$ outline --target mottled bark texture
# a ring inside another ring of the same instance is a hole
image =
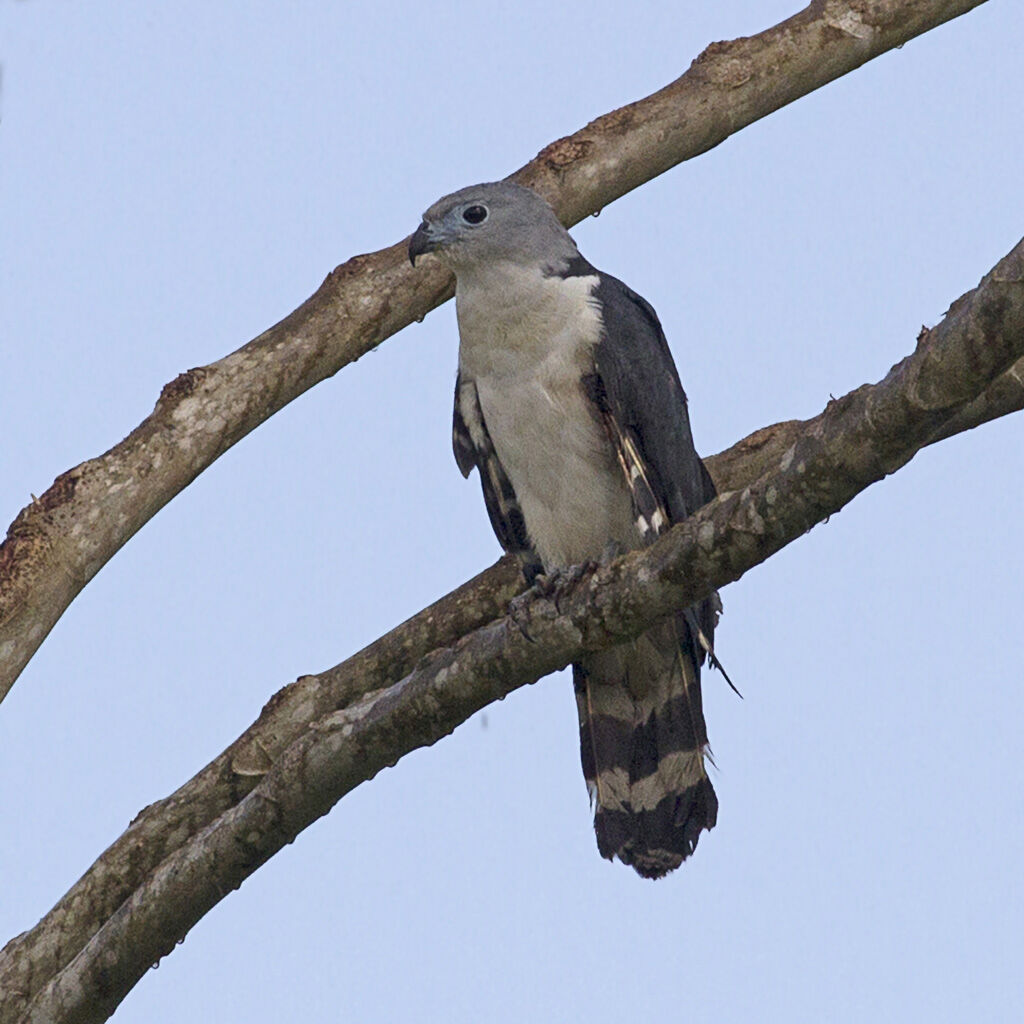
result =
[[[62,474],[46,492],[19,513],[0,548],[0,700],[63,612],[94,574],[151,517],[227,449],[294,398],[359,357],[452,295],[452,280],[436,262],[411,272],[401,244],[351,259],[331,273],[314,295],[285,319],[237,351],[213,364],[185,372],[164,388],[152,414],[113,449]],[[514,176],[545,194],[566,224],[572,224],[676,164],[712,148],[739,129],[912,38],[981,4],[984,0],[816,0],[800,13],[759,35],[710,45],[678,80],[653,95],[605,115],[573,135],[553,142]]]
[[[880,381],[832,401],[818,417],[803,423],[789,422],[751,436],[715,460],[723,494],[646,550],[633,552],[546,596],[534,593],[521,602],[514,620],[502,613],[506,602],[523,584],[507,559],[330,672],[301,678],[274,698],[247,734],[174,796],[147,809],[37,928],[16,939],[0,954],[1,1021],[96,1021],[105,1020],[139,978],[216,903],[351,789],[417,747],[434,743],[487,703],[592,651],[637,635],[663,616],[732,581],[838,510],[859,492],[899,468],[934,439],[988,420],[1008,392],[1021,405],[1020,369],[1024,363],[1024,239],[972,291],[955,302],[939,326],[920,333],[915,350]]]

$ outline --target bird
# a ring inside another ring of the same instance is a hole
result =
[[[547,201],[533,189],[505,180],[466,187],[441,198],[428,209],[407,244],[410,263],[431,252],[455,274],[459,348],[453,419],[453,455],[464,478],[478,470],[490,523],[503,549],[519,557],[526,579],[536,583],[646,545],[715,497],[714,483],[694,447],[685,393],[662,327],[652,306],[618,279],[596,269],[583,256]],[[582,766],[594,813],[594,828],[600,855],[628,864],[643,878],[659,878],[678,867],[716,822],[719,802],[707,772],[710,755],[699,684],[706,654],[717,667],[712,642],[721,605],[715,593],[620,646],[581,655],[572,667],[579,722]]]

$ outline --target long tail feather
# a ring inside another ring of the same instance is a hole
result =
[[[700,833],[715,826],[718,802],[705,768],[706,730],[701,706],[698,664],[690,649],[692,643],[685,623],[672,619],[652,629],[632,643],[591,655],[573,668],[580,722],[581,760],[595,809],[595,830],[601,855],[628,863],[643,877],[658,878],[679,866],[695,849]]]

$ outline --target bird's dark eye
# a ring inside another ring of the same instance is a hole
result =
[[[474,205],[467,208],[462,214],[463,220],[470,224],[475,225],[482,223],[488,217],[488,210],[483,205]]]

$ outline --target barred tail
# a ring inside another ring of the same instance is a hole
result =
[[[593,654],[574,666],[574,681],[579,714],[583,770],[595,810],[595,830],[600,854],[609,859],[617,857],[646,878],[659,878],[680,865],[695,849],[701,830],[710,830],[716,822],[718,801],[705,769],[706,728],[701,705],[699,659],[683,616],[659,625],[629,644]]]

